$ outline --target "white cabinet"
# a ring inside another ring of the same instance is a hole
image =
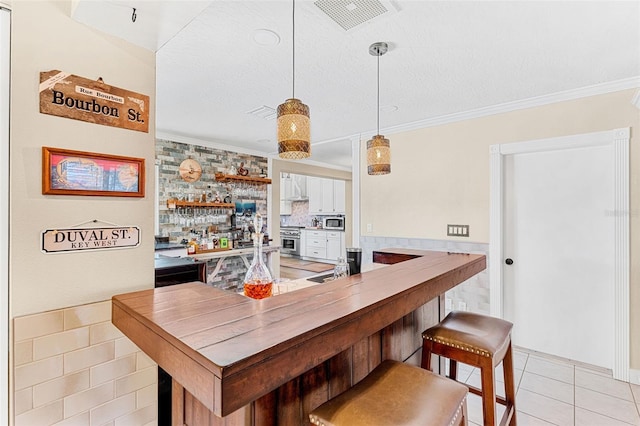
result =
[[[326,232],[321,230],[304,230],[305,236],[305,256],[315,258],[321,259],[325,259],[327,255],[327,245]]]
[[[345,233],[338,231],[326,231],[327,237],[327,259],[334,261],[337,261],[339,257],[346,257],[345,248]]]
[[[306,251],[307,251],[306,247],[307,235],[305,230],[301,230],[300,235],[300,240],[298,241],[300,249],[300,256],[302,257],[306,256]]]
[[[315,230],[302,230],[301,234],[301,256],[320,260],[337,261],[338,257],[344,256],[345,248],[345,237],[344,232],[337,231]]]
[[[309,213],[318,215],[345,214],[345,182],[341,180],[335,180],[326,178],[312,177],[308,177],[307,182],[308,186],[309,204]]]
[[[333,198],[334,202],[333,207],[334,213],[339,214],[345,214],[346,210],[346,196],[345,181],[341,180],[333,180]]]
[[[323,208],[322,187],[322,178],[312,177],[307,177],[307,185],[309,200],[309,214],[316,214],[321,213]]]
[[[293,187],[292,178],[290,174],[281,173],[280,184],[280,200],[289,200],[292,196],[292,189]]]
[[[281,200],[280,203],[280,215],[291,215],[292,211],[292,203],[291,201]]]
[[[281,173],[280,184],[280,215],[290,215],[292,212],[292,203],[291,199],[293,192],[293,182],[292,175],[283,173]]]

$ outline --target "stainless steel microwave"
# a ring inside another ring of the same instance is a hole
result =
[[[337,216],[333,217],[331,216],[323,217],[322,222],[323,228],[329,230],[345,230],[345,220],[344,216]]]

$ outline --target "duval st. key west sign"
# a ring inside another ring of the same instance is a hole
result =
[[[140,228],[132,226],[124,226],[122,227],[78,228],[58,229],[49,229],[42,232],[42,251],[46,253],[75,252],[93,250],[99,250],[125,248],[132,248],[140,245]]]
[[[58,70],[53,70],[40,73],[40,83],[39,87],[40,99],[40,112],[47,114],[110,126],[145,132],[149,132],[149,97],[138,93],[108,85],[101,80],[92,80],[63,72]]]

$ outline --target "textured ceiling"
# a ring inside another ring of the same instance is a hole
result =
[[[472,1],[394,1],[395,10],[346,31],[331,20],[311,0],[298,0],[296,4],[295,95],[311,108],[313,160],[349,166],[350,136],[366,140],[376,133],[376,59],[367,52],[371,43],[382,40],[390,44],[389,52],[380,58],[380,125],[383,135],[385,128],[511,102],[640,76],[640,3],[636,1]],[[157,51],[157,131],[237,146],[241,149],[274,153],[277,149],[275,138],[276,121],[246,113],[263,107],[274,108],[292,95],[292,1],[217,1],[211,2]],[[254,41],[254,31],[265,28],[279,35],[279,45],[261,45]]]

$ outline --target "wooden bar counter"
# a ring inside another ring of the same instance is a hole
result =
[[[173,425],[307,425],[309,411],[358,382],[384,359],[394,359],[420,365],[421,331],[439,320],[443,313],[443,293],[486,268],[486,256],[400,249],[384,249],[374,252],[373,262],[390,264],[382,268],[260,300],[255,300],[199,283],[189,283],[113,296],[112,321],[130,339],[173,377]]]

